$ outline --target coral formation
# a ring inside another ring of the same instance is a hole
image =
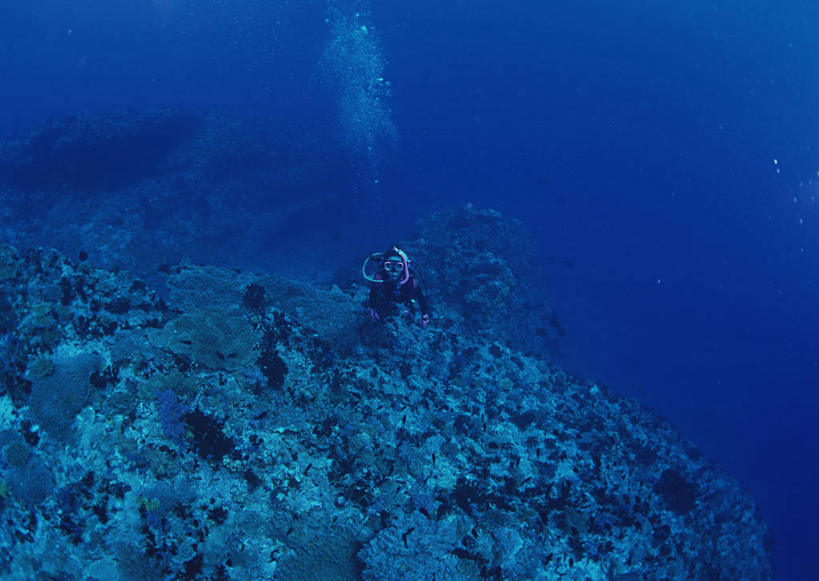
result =
[[[324,291],[272,278],[186,264],[169,270],[169,304],[133,276],[70,261],[52,251],[19,252],[0,248],[0,317],[14,338],[13,355],[3,370],[0,403],[0,577],[20,579],[486,579],[678,579],[771,580],[768,530],[749,495],[698,452],[671,426],[635,402],[618,397],[603,386],[571,377],[548,362],[522,353],[501,338],[490,339],[472,331],[443,296],[434,326],[422,331],[397,318],[376,326],[358,312],[364,288]],[[468,256],[514,274],[517,267],[491,246]],[[337,346],[334,337],[348,333],[355,338]]]
[[[307,214],[332,206],[349,172],[343,155],[317,120],[293,115],[270,118],[250,118],[211,110],[193,111],[156,110],[93,116],[85,115],[53,120],[0,142],[0,226],[5,240],[23,246],[46,244],[73,256],[85,256],[110,267],[143,268],[148,264],[175,263],[186,257],[200,262],[246,264]]]
[[[545,267],[532,236],[518,220],[495,211],[468,204],[452,210],[440,211],[416,223],[414,238],[405,245],[427,283],[433,304],[444,304],[451,308],[450,316],[464,321],[470,332],[499,337],[517,349],[544,358],[555,344],[556,334],[553,327],[554,315],[550,307],[548,293],[549,286]]]

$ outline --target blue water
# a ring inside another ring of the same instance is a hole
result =
[[[777,580],[801,580],[813,576],[819,444],[813,425],[819,414],[819,308],[817,304],[819,192],[819,4],[803,1],[638,1],[510,2],[419,0],[412,2],[261,2],[170,0],[66,4],[58,0],[0,1],[0,135],[27,128],[53,116],[97,113],[162,105],[184,107],[218,106],[263,113],[294,110],[341,119],[336,129],[360,178],[351,193],[374,241],[401,238],[417,218],[469,201],[524,218],[551,262],[550,277],[542,283],[566,332],[554,356],[576,375],[591,377],[658,410],[754,494],[774,532]],[[344,230],[346,224],[317,222],[311,228]]]

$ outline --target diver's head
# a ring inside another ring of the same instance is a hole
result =
[[[396,246],[392,246],[386,252],[370,254],[365,260],[362,267],[362,274],[365,279],[372,283],[397,282],[399,286],[404,284],[409,281],[410,277],[409,268],[409,260],[405,252]],[[378,270],[376,273],[372,272],[371,264],[377,266]]]
[[[386,276],[386,280],[393,282],[399,282],[402,284],[408,280],[409,276],[409,260],[405,252],[393,244],[387,251],[383,253],[382,270]]]
[[[406,265],[402,257],[397,254],[386,254],[382,264],[382,268],[386,276],[386,279],[392,281],[397,281],[403,279]]]

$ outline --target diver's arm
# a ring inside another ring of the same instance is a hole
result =
[[[377,308],[379,302],[377,294],[378,294],[378,290],[375,284],[371,284],[368,299],[367,306],[372,309]]]
[[[374,321],[381,321],[381,316],[378,311],[378,297],[377,295],[378,291],[374,283],[370,288],[369,297],[367,303],[368,311],[370,318]]]
[[[417,303],[422,317],[426,317],[428,320],[430,313],[430,305],[417,279],[413,278],[412,285],[413,283],[413,298]]]

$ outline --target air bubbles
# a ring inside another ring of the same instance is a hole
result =
[[[384,75],[385,63],[375,29],[363,22],[368,16],[366,11],[350,13],[339,7],[331,7],[329,17],[325,20],[331,25],[330,36],[319,66],[327,82],[335,92],[338,103],[339,123],[344,144],[351,157],[359,165],[359,169],[370,176],[364,183],[379,183],[373,177],[385,155],[392,150],[397,139],[396,132],[388,102],[390,86]]]

